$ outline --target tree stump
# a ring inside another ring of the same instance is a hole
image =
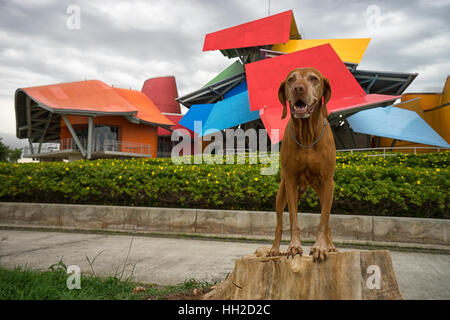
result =
[[[332,299],[365,300],[380,300],[402,299],[398,286],[389,251],[385,250],[341,252],[330,253],[324,262],[313,262],[311,256],[305,255],[287,259],[285,256],[275,257],[266,257],[269,247],[260,247],[253,253],[236,260],[234,271],[228,278],[202,297],[205,300],[277,300]]]

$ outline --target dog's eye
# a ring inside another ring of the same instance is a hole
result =
[[[315,76],[311,75],[308,79],[312,82],[316,83],[320,80]]]
[[[288,82],[293,82],[295,79],[295,77],[290,77],[288,80]]]

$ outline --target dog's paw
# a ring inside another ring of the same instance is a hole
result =
[[[274,257],[281,256],[282,254],[279,249],[280,248],[271,248],[269,252],[268,252],[266,256],[269,257]]]
[[[330,245],[332,246],[328,248],[328,252],[338,252],[338,250],[334,245]]]
[[[326,259],[329,251],[327,247],[322,245],[314,245],[310,250],[309,256],[310,255],[314,256],[313,257],[313,261],[319,261],[317,262],[323,261]]]
[[[322,242],[317,243],[316,241],[316,243],[310,250],[309,256],[310,255],[314,256],[313,257],[313,261],[317,261],[319,262],[324,261],[327,257],[329,252],[338,252],[338,250],[331,244],[325,244]]]
[[[295,256],[295,255],[299,254],[301,257],[303,253],[303,251],[300,245],[298,245],[290,244],[286,252],[286,256],[289,260],[289,256],[290,257],[294,258]]]

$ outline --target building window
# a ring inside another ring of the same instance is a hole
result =
[[[95,125],[94,130],[94,151],[120,151],[120,147],[118,143],[119,141],[119,127],[113,126],[99,125]]]
[[[171,141],[171,136],[158,136],[157,153],[157,157],[170,157],[171,155],[172,142]]]

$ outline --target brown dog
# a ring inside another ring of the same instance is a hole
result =
[[[280,153],[281,163],[281,181],[276,200],[277,223],[274,243],[268,255],[273,256],[281,255],[279,250],[282,233],[282,216],[287,202],[289,211],[291,240],[286,254],[288,258],[303,253],[301,245],[297,214],[299,200],[309,185],[316,191],[320,199],[321,209],[321,217],[315,244],[310,251],[314,261],[319,260],[325,260],[328,252],[337,251],[332,242],[329,224],[329,217],[333,200],[334,186],[334,173],[336,157],[336,153],[333,135],[327,120],[328,115],[326,105],[330,98],[331,92],[329,81],[315,68],[304,68],[292,70],[281,84],[278,93],[280,102],[284,105],[282,119],[286,117],[287,113],[286,99],[289,104],[291,117],[286,127]]]

